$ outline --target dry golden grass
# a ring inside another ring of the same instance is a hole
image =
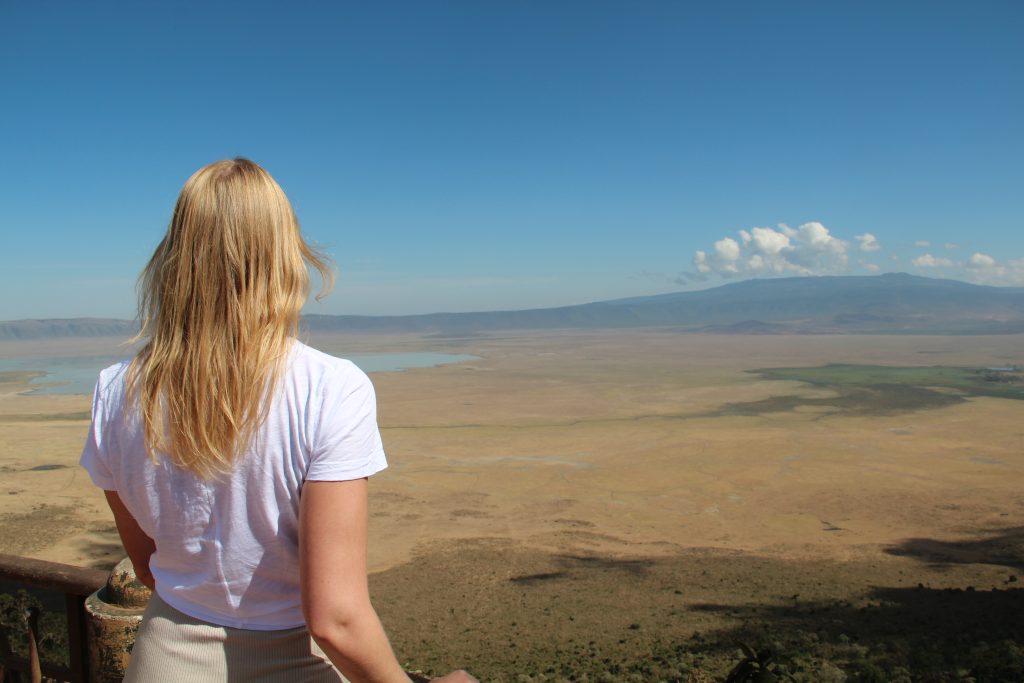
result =
[[[853,557],[909,537],[944,537],[1020,518],[1024,435],[1018,401],[978,398],[961,405],[888,416],[824,416],[812,409],[753,416],[713,416],[723,404],[761,399],[782,393],[821,394],[822,390],[790,382],[765,381],[743,371],[755,367],[813,365],[829,362],[917,365],[993,365],[1020,361],[1020,337],[803,337],[679,335],[668,331],[603,331],[500,335],[454,339],[333,335],[309,340],[334,354],[417,349],[471,353],[482,358],[471,363],[375,375],[381,424],[392,467],[374,479],[372,567],[378,570],[406,562],[417,548],[441,539],[506,538],[534,547],[665,554],[689,547],[715,547],[801,557]],[[73,522],[42,528],[24,548],[12,541],[9,550],[78,563],[110,561],[108,537],[97,552],[83,542],[111,529],[102,498],[75,464],[87,427],[88,397],[19,395],[27,374],[0,377],[0,467],[4,473],[0,515],[24,516],[43,505],[72,511]],[[82,352],[80,342],[47,342],[47,354]],[[93,353],[114,347],[110,339],[90,342]],[[35,347],[8,348],[0,353],[40,352]]]

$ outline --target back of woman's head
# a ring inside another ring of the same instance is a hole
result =
[[[154,458],[161,451],[179,465],[206,477],[228,470],[251,440],[264,415],[309,292],[309,265],[317,269],[327,290],[333,278],[326,260],[304,241],[290,202],[273,178],[259,165],[241,158],[210,163],[191,176],[179,195],[167,233],[142,274],[139,289],[141,336],[149,339],[133,361],[129,375],[129,394],[138,398],[147,444]]]

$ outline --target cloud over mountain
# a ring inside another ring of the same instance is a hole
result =
[[[859,243],[860,250],[864,252],[872,252],[881,250],[881,246],[876,237],[871,233],[863,233],[865,234],[855,236],[855,238]]]
[[[684,280],[703,279],[712,274],[724,277],[791,274],[800,275],[824,275],[845,272],[848,266],[849,243],[836,237],[820,222],[812,221],[801,225],[795,229],[780,223],[777,228],[761,227],[738,231],[739,240],[729,237],[716,241],[711,252],[697,251],[691,261],[696,272],[683,275]],[[863,251],[873,251],[880,248],[874,236],[867,233],[857,237]]]
[[[1012,259],[1002,262],[987,254],[975,252],[964,265],[975,281],[986,284],[1011,285],[1024,285],[1024,259]]]
[[[981,284],[1011,286],[1024,285],[1024,259],[1011,259],[1001,262],[986,253],[976,252],[965,261],[958,262],[948,258],[935,256],[929,252],[914,258],[911,262],[915,267],[924,269],[937,268],[962,268],[965,275],[969,280]]]
[[[793,228],[783,223],[774,227],[756,227],[738,230],[735,236],[727,236],[714,242],[710,250],[696,250],[691,261],[692,269],[679,274],[673,281],[679,284],[707,281],[714,278],[737,279],[757,277],[841,275],[852,273],[877,273],[883,270],[882,263],[896,264],[908,262],[921,272],[946,268],[948,275],[979,284],[1010,286],[1024,285],[1024,258],[1000,260],[977,250],[967,259],[957,259],[936,255],[932,252],[908,254],[907,244],[883,250],[883,244],[873,231],[857,234],[849,241],[837,237],[822,222],[812,221]],[[931,240],[917,240],[913,242],[914,249],[942,248],[951,252],[961,249],[961,244]]]
[[[946,267],[951,267],[955,265],[953,261],[947,258],[940,257],[936,257],[929,253],[925,254],[915,258],[911,261],[914,266],[921,268]]]

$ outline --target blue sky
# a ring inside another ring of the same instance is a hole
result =
[[[383,314],[541,307],[712,286],[747,277],[901,271],[989,284],[1024,286],[1024,2],[519,2],[410,2],[182,3],[7,2],[0,5],[0,64],[3,68],[0,161],[0,319],[134,315],[134,280],[162,235],[179,188],[195,169],[216,159],[244,155],[266,166],[291,197],[307,237],[329,250],[340,272],[337,291],[310,312]]]

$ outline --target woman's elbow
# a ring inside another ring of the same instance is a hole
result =
[[[336,604],[319,604],[308,606],[304,609],[307,628],[315,641],[323,647],[345,653],[359,643],[360,633],[367,618],[367,608],[359,605],[342,603]]]
[[[310,634],[315,641],[322,646],[327,643],[334,645],[342,643],[345,639],[345,635],[350,629],[347,621],[332,618],[326,615],[311,615],[306,618],[307,628]]]

